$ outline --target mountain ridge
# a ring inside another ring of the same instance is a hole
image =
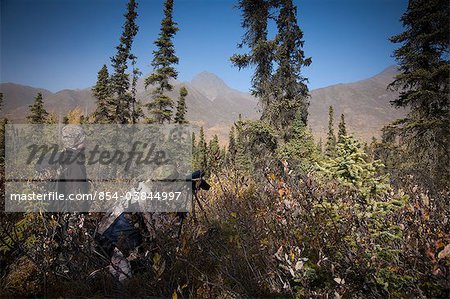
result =
[[[389,66],[374,76],[350,83],[340,83],[312,90],[311,93],[308,123],[317,139],[326,137],[328,118],[328,107],[333,104],[335,112],[335,126],[337,126],[340,114],[344,112],[349,132],[367,141],[373,136],[379,136],[381,128],[392,120],[403,117],[406,112],[393,108],[389,102],[397,97],[398,93],[387,89],[387,85],[391,82],[397,73],[396,66]],[[187,116],[191,123],[206,127],[207,135],[218,134],[222,140],[227,140],[229,127],[234,123],[240,114],[247,118],[255,119],[259,117],[257,105],[258,101],[248,93],[230,88],[219,76],[208,71],[204,71],[193,77],[191,81],[183,82],[172,80],[174,88],[169,94],[174,100],[178,99],[179,89],[184,85],[188,90],[188,95],[186,99],[188,110]],[[32,87],[13,83],[0,83],[0,89],[4,94],[4,108],[1,113],[14,122],[24,122],[28,113],[28,106],[33,102],[37,92],[42,92],[44,97],[44,104],[47,110],[58,115],[65,115],[70,110],[78,106],[84,111],[92,112],[95,107],[95,100],[90,89],[65,89],[54,93],[45,89]],[[141,77],[138,82],[137,89],[137,98],[145,103],[151,102],[152,92],[152,87],[145,88],[145,77]]]

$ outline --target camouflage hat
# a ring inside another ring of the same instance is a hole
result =
[[[63,146],[66,148],[76,149],[80,144],[82,144],[85,139],[85,133],[82,127],[78,125],[67,125],[62,128],[62,138]]]
[[[152,179],[158,181],[173,180],[178,178],[178,173],[175,166],[173,165],[161,165],[153,172]]]

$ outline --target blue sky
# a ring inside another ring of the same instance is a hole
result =
[[[85,88],[95,84],[97,73],[103,64],[109,65],[122,31],[127,0],[1,0],[1,26],[0,81],[16,83],[45,88],[54,91],[65,89]],[[399,19],[407,7],[407,0],[293,0],[298,7],[298,21],[304,33],[306,55],[312,57],[313,64],[304,70],[304,75],[309,78],[309,88],[313,89],[339,83],[351,82],[373,76],[395,62],[391,55],[396,46],[386,39],[403,30]],[[178,68],[180,81],[189,81],[197,73],[206,70],[219,75],[229,86],[246,92],[250,86],[251,70],[240,71],[232,66],[228,58],[239,50],[235,49],[243,33],[240,12],[232,6],[237,2],[233,0],[175,0],[174,18],[181,28],[174,41],[180,61]],[[137,0],[139,16],[137,20],[140,30],[134,42],[133,52],[138,56],[138,66],[145,75],[152,71],[150,65],[154,48],[153,41],[157,38],[163,13],[162,8],[163,0]]]

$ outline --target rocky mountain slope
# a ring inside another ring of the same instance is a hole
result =
[[[347,124],[350,132],[363,139],[367,140],[374,136],[378,136],[380,128],[391,121],[404,115],[406,111],[394,109],[388,102],[396,97],[398,93],[385,89],[396,73],[396,67],[389,67],[379,74],[371,78],[352,83],[334,85],[311,91],[309,114],[309,124],[317,138],[325,137],[327,129],[328,107],[333,104],[335,111],[336,127],[341,113],[345,114]],[[177,99],[180,86],[185,86],[189,93],[187,97],[188,118],[192,123],[206,127],[208,135],[217,134],[224,142],[227,138],[229,128],[237,118],[240,113],[246,118],[258,118],[257,100],[247,93],[235,90],[229,87],[216,75],[206,72],[202,72],[196,76],[189,82],[183,82],[173,81],[174,89],[170,95]],[[2,114],[15,123],[20,123],[25,121],[29,106],[38,92],[43,93],[46,109],[62,117],[70,110],[77,107],[88,113],[94,109],[95,102],[90,89],[74,90],[64,90],[54,93],[44,89],[37,88],[10,83],[1,83],[0,91],[4,93],[4,107]],[[151,100],[151,86],[145,89],[143,79],[138,81],[138,90],[137,97],[145,103]]]

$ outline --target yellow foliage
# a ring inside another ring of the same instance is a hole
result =
[[[80,107],[76,107],[68,112],[67,116],[68,124],[81,124],[81,120],[83,116],[83,113],[81,108]]]

